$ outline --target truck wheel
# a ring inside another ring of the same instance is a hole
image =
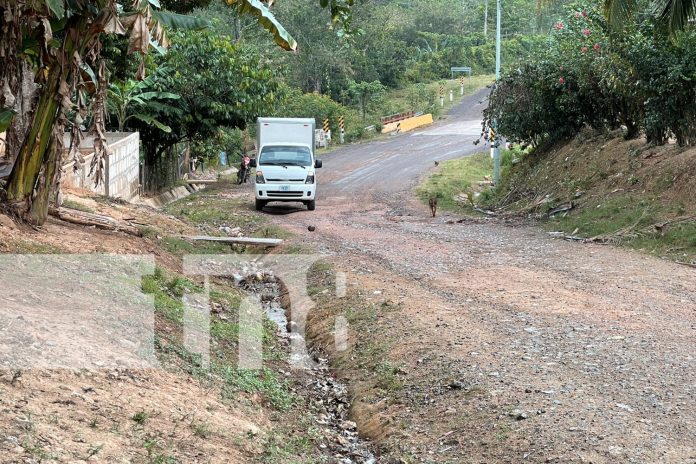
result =
[[[314,200],[312,200],[307,202],[307,207],[309,211],[314,211],[316,207],[316,201]]]
[[[257,211],[261,211],[265,206],[266,205],[266,201],[257,199],[255,201],[255,208]]]

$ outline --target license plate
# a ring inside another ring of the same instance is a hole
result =
[[[289,186],[287,185],[284,185],[280,186],[280,191],[284,191],[284,192],[289,190]]]

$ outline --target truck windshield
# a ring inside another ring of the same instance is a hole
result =
[[[267,146],[262,149],[259,159],[259,165],[282,165],[311,166],[311,154],[309,149],[305,147],[291,146]]]

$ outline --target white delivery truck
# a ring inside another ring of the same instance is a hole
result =
[[[314,159],[315,120],[307,118],[258,118],[257,137],[257,158],[251,161],[251,166],[256,168],[255,193],[255,205],[257,210],[262,210],[266,204],[273,201],[290,202],[303,202],[311,212],[316,207],[316,169],[322,166],[322,161]]]

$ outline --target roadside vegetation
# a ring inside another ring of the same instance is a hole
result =
[[[418,196],[426,205],[431,198],[438,198],[438,209],[457,212],[470,211],[477,205],[488,200],[493,195],[490,187],[492,183],[493,161],[488,151],[463,158],[442,161],[432,174],[425,179],[415,190]],[[517,152],[510,150],[501,150],[501,169],[506,170],[511,166]]]
[[[693,201],[696,185],[691,174],[696,168],[696,149],[683,150],[674,145],[648,146],[641,140],[625,141],[620,132],[607,134],[587,129],[570,141],[561,143],[540,153],[532,152],[504,174],[500,186],[488,198],[487,207],[506,214],[522,214],[545,220],[544,227],[551,232],[560,230],[565,236],[589,239],[597,242],[623,245],[659,256],[687,263],[696,263],[696,212]]]
[[[554,25],[545,50],[532,60],[525,60],[505,74],[491,93],[484,121],[486,134],[496,120],[498,134],[526,149],[514,165],[504,170],[501,181],[495,190],[481,195],[481,204],[502,213],[521,213],[548,220],[545,227],[571,238],[621,244],[682,262],[693,263],[696,255],[696,211],[693,204],[694,140],[696,117],[690,102],[694,99],[696,72],[693,55],[696,33],[693,28],[684,28],[679,15],[652,15],[647,4],[640,2],[628,8],[623,2],[612,2],[617,8],[607,20],[599,3],[585,3],[570,7],[567,14]],[[660,6],[667,12],[676,5],[673,1]],[[620,20],[621,28],[613,27]]]
[[[622,128],[625,139],[644,138],[647,144],[659,146],[672,141],[681,146],[693,145],[696,126],[696,117],[691,104],[696,88],[693,84],[696,68],[692,57],[696,42],[696,33],[692,28],[670,34],[658,20],[649,15],[639,14],[624,23],[620,29],[611,27],[605,18],[600,4],[590,3],[568,9],[566,17],[558,21],[549,36],[546,49],[532,60],[526,60],[503,76],[491,95],[489,107],[485,114],[485,124],[490,127],[495,118],[499,133],[510,141],[539,147],[574,136],[587,126],[600,131],[609,131]]]

